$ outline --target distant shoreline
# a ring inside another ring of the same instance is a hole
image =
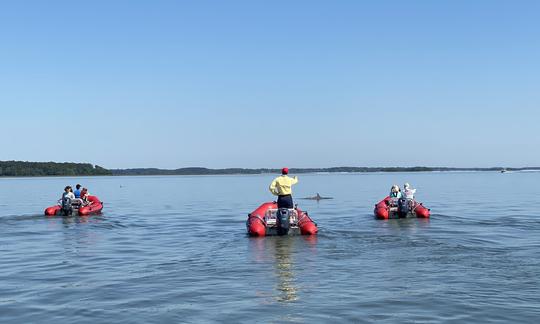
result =
[[[507,172],[516,171],[540,171],[540,167],[506,168],[499,167],[481,168],[460,168],[438,167],[334,167],[330,168],[289,168],[290,174],[310,174],[323,173],[327,174],[348,173],[352,174],[357,173],[386,173],[409,172],[476,172],[480,171],[485,172],[500,172],[503,170]],[[134,169],[111,169],[112,176],[142,176],[146,175],[150,176],[179,175],[246,175],[271,174],[276,174],[280,173],[281,169],[247,169],[231,168],[219,169],[197,168],[164,169],[146,168],[138,168]]]
[[[97,176],[155,176],[178,175],[194,176],[199,175],[240,175],[279,174],[281,169],[259,168],[229,168],[215,169],[200,167],[190,167],[174,169],[142,168],[118,169],[107,169],[87,163],[28,162],[22,161],[0,161],[0,177],[4,178],[23,177],[56,177]],[[305,174],[324,173],[328,174],[337,173],[385,173],[408,172],[478,172],[478,171],[489,172],[540,171],[540,167],[522,167],[518,168],[502,167],[476,168],[430,167],[424,167],[416,166],[414,167],[341,167],[319,168],[290,168],[290,173],[295,174]]]

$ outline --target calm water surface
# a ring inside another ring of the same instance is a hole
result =
[[[76,323],[283,322],[301,323],[338,321],[395,323],[400,322],[436,323],[441,322],[540,322],[540,216],[537,192],[540,173],[480,173],[317,174],[301,175],[295,190],[296,198],[318,193],[336,198],[323,201],[295,200],[319,224],[320,234],[315,237],[251,238],[245,236],[245,216],[261,203],[272,199],[267,189],[273,175],[249,176],[33,178],[0,179],[0,323]],[[373,205],[384,197],[391,185],[406,181],[418,189],[417,198],[432,209],[432,218],[382,221],[372,218]],[[64,186],[79,182],[106,202],[101,216],[63,218],[42,216],[43,209],[58,200]]]

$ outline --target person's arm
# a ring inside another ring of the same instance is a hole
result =
[[[277,184],[277,179],[274,179],[271,184],[270,183],[269,189],[272,194],[277,196],[279,193],[278,194],[276,186]]]
[[[296,176],[295,175],[293,179],[292,177],[292,180],[291,185],[294,184],[298,183],[298,177]]]

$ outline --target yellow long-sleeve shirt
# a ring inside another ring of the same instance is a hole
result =
[[[269,188],[270,192],[275,195],[279,196],[280,195],[287,195],[292,194],[292,185],[296,184],[298,182],[298,178],[297,177],[291,178],[286,175],[281,175],[273,180]]]

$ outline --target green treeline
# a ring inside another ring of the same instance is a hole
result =
[[[95,167],[89,163],[75,163],[35,162],[13,161],[0,161],[0,176],[8,176],[12,177],[25,176],[84,176],[107,175],[112,175],[111,171],[108,170],[97,165]]]
[[[126,176],[149,175],[225,175],[248,174],[279,174],[282,169],[258,168],[255,169],[237,168],[212,169],[201,167],[190,167],[175,169],[141,168],[125,169],[115,169],[109,170],[97,165],[95,166],[89,163],[70,163],[40,162],[6,161],[0,161],[0,176],[8,176],[12,177],[25,176],[88,176],[105,175]],[[294,174],[309,173],[333,173],[348,172],[352,173],[373,172],[434,172],[438,171],[442,172],[447,171],[515,171],[540,170],[540,167],[510,168],[495,167],[487,168],[460,168],[438,167],[332,167],[330,168],[290,168],[290,173]]]
[[[322,172],[327,173],[352,172],[418,172],[471,171],[499,171],[503,170],[511,171],[540,170],[538,167],[516,168],[504,168],[500,167],[482,168],[460,168],[438,167],[333,167],[329,168],[290,168],[290,173],[293,174]],[[215,169],[211,169],[200,167],[188,167],[190,168],[168,169],[146,168],[120,169],[111,169],[113,175],[205,175],[250,174],[280,173],[281,169],[260,168],[256,169],[235,168]]]

